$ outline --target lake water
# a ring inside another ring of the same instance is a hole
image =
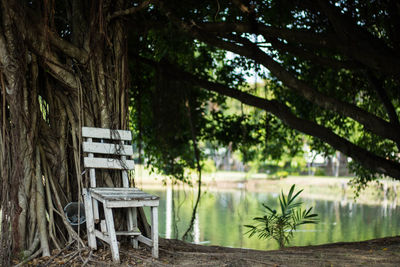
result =
[[[191,241],[198,244],[266,250],[278,249],[276,242],[272,240],[260,240],[256,237],[249,238],[245,233],[247,229],[242,225],[253,224],[252,218],[263,215],[261,203],[265,203],[271,207],[278,209],[278,193],[258,193],[241,190],[219,191],[208,191],[203,193],[196,217]],[[395,236],[400,234],[400,207],[388,204],[375,206],[359,204],[352,201],[331,201],[320,199],[312,199],[302,198],[303,208],[312,206],[314,213],[318,213],[320,222],[316,225],[304,225],[298,228],[290,245],[295,246],[317,245],[336,242],[359,241],[389,236]],[[166,238],[175,238],[180,239],[186,230],[190,221],[196,193],[194,190],[174,190],[170,186],[164,190],[155,190],[143,188],[145,191],[160,196],[159,217],[159,228],[160,236]]]

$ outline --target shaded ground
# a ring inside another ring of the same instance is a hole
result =
[[[357,242],[336,243],[327,245],[300,247],[293,247],[280,250],[268,251],[263,251],[211,246],[205,246],[190,244],[177,240],[160,239],[160,258],[156,260],[152,259],[150,249],[143,246],[137,250],[124,246],[120,248],[122,266],[309,266],[400,266],[400,236]],[[61,252],[54,251],[51,258],[39,258],[27,263],[27,265],[44,266],[83,266],[113,266],[109,249],[105,247],[91,254],[87,249],[65,251]]]

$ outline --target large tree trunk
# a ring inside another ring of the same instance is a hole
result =
[[[63,208],[68,202],[81,200],[81,189],[87,183],[86,176],[80,176],[84,169],[81,163],[81,126],[92,126],[123,129],[128,127],[128,80],[126,28],[118,18],[108,19],[111,14],[124,8],[124,1],[94,1],[89,5],[83,1],[73,0],[71,6],[65,6],[61,13],[66,14],[71,33],[70,37],[64,37],[54,25],[55,3],[38,1],[29,6],[23,6],[21,2],[4,0],[1,7],[0,44],[1,129],[0,134],[1,156],[1,192],[2,226],[0,264],[7,266],[10,262],[10,255],[21,255],[25,257],[40,249],[43,255],[49,255],[50,249],[63,246],[71,237],[80,241],[78,236],[68,224],[63,216]],[[112,186],[121,182],[105,175],[100,183]]]

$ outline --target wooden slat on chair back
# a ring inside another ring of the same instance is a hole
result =
[[[88,153],[107,154],[114,154],[128,156],[133,155],[132,145],[113,144],[105,143],[84,142],[83,143],[83,151]]]
[[[134,164],[133,160],[112,159],[110,158],[93,158],[85,157],[84,160],[84,166],[87,168],[109,169],[125,170],[129,170],[134,169]]]
[[[124,156],[120,159],[110,158],[105,158],[103,157],[99,158],[88,156],[90,157],[84,157],[84,166],[88,168],[118,169],[134,169],[134,160],[125,160],[125,156],[130,156],[133,155],[132,146],[123,144],[124,141],[131,141],[131,132],[123,130],[113,130],[100,128],[88,127],[82,127],[82,137],[88,140],[83,142],[83,152],[94,154],[92,155],[99,154]],[[102,142],[93,142],[93,138],[102,140]],[[120,143],[109,143],[111,140],[116,141],[120,141]]]
[[[89,127],[82,127],[82,137],[92,138],[109,139],[116,140],[131,141],[132,137],[130,131],[126,130],[113,130],[101,128]]]

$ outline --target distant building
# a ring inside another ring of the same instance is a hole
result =
[[[333,176],[337,177],[342,176],[347,176],[351,175],[348,168],[348,163],[351,159],[344,154],[338,151],[334,155],[325,157],[319,154],[314,151],[310,151],[309,147],[306,145],[304,145],[305,156],[307,164],[308,170],[308,175],[315,175],[316,170],[321,170],[324,175],[329,176]]]

